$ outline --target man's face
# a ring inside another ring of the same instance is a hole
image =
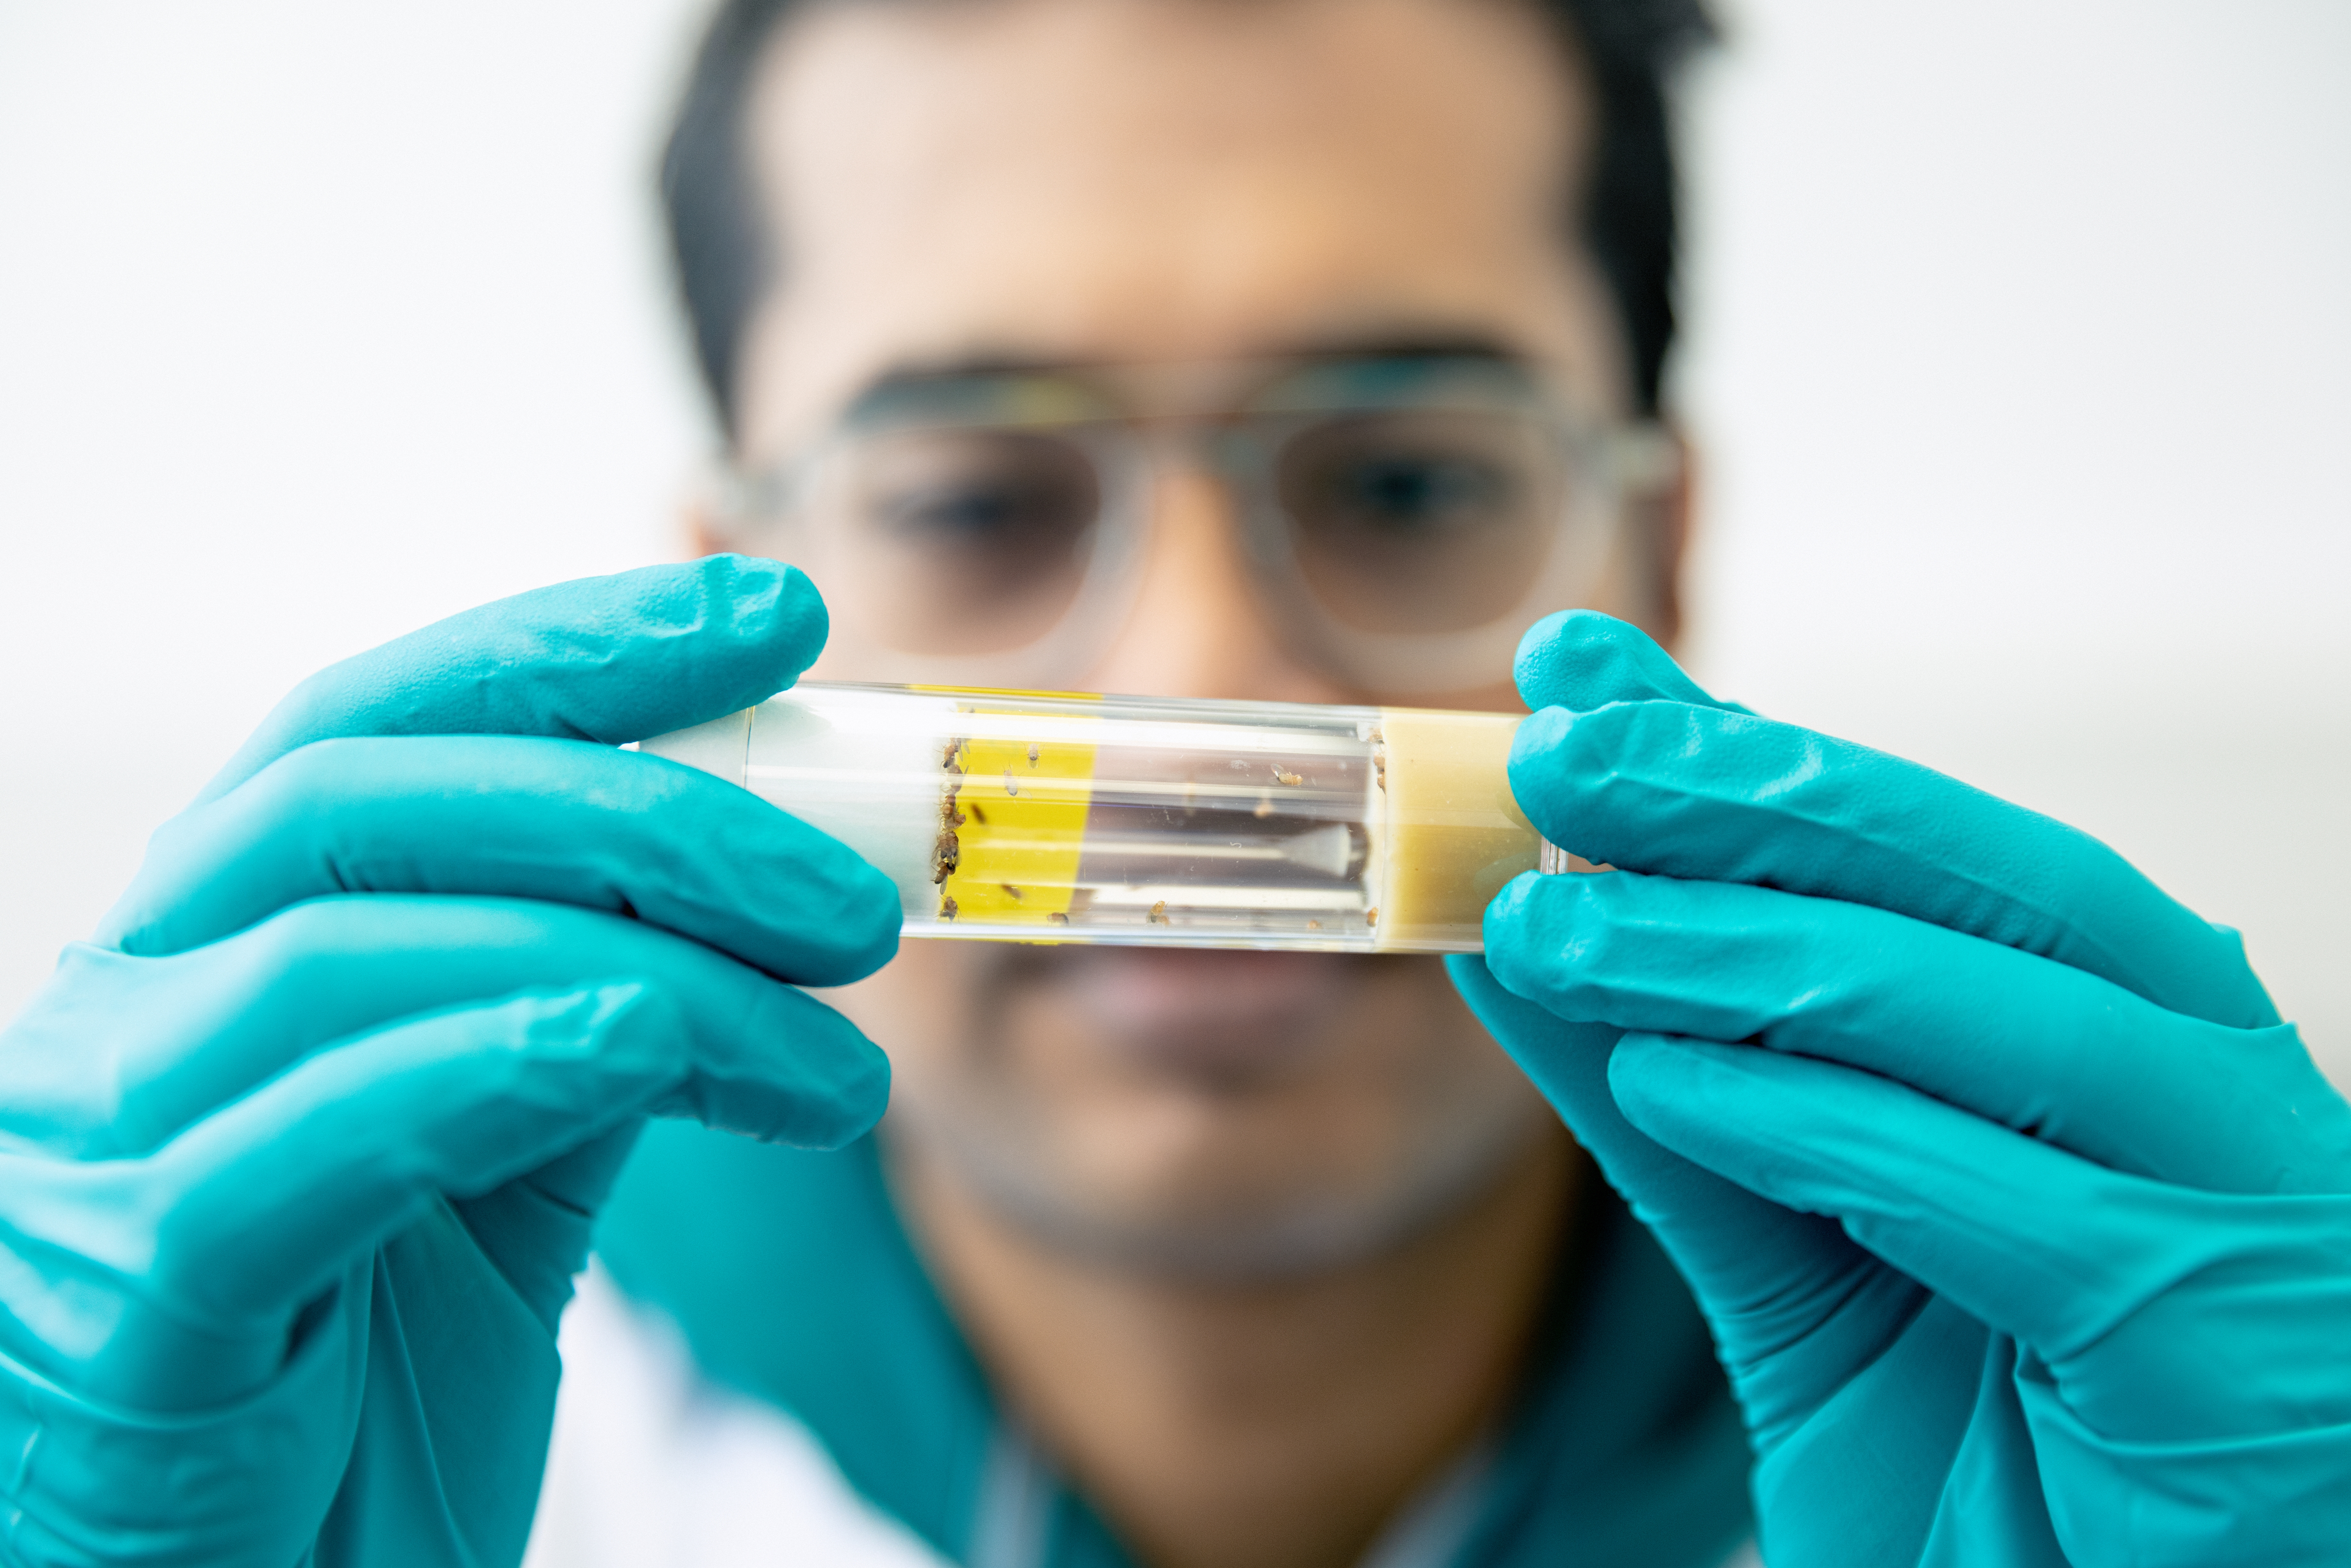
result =
[[[981,361],[1102,365],[1238,361],[1411,340],[1491,340],[1528,356],[1585,407],[1623,413],[1628,376],[1604,290],[1566,235],[1587,135],[1582,90],[1541,18],[1510,0],[972,0],[819,6],[787,28],[767,57],[750,131],[783,268],[744,349],[738,437],[747,465],[780,459],[891,371]],[[912,942],[883,974],[835,998],[894,1058],[893,1136],[1040,1239],[1164,1268],[1256,1275],[1329,1263],[1380,1245],[1462,1200],[1553,1124],[1529,1085],[1476,1025],[1433,959]],[[1177,465],[1158,477],[1139,595],[1083,688],[1207,697],[1377,702],[1289,652],[1249,574],[1227,498],[1208,476]],[[1663,612],[1648,550],[1625,551],[1595,606],[1641,621]],[[1433,701],[1517,711],[1506,667]],[[865,676],[850,657],[819,664],[820,677]]]

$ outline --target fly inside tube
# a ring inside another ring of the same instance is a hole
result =
[[[907,936],[1360,951],[1476,951],[1484,905],[1510,877],[1538,867],[1545,845],[1510,799],[1505,770],[1514,716],[1408,710],[807,684],[727,720],[643,742],[641,749],[726,776],[849,844],[898,884]]]

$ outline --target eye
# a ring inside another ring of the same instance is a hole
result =
[[[1333,420],[1298,434],[1282,455],[1280,481],[1282,503],[1295,525],[1309,534],[1395,543],[1434,542],[1513,524],[1529,508],[1529,453],[1513,429],[1489,419],[1434,410],[1405,413],[1358,415]]]
[[[1394,452],[1366,454],[1327,468],[1320,485],[1324,504],[1364,527],[1392,532],[1426,532],[1458,528],[1508,507],[1513,486],[1510,476],[1489,464],[1452,454]]]
[[[859,508],[866,527],[884,534],[901,548],[980,550],[1003,548],[1032,549],[1048,539],[1071,538],[1092,524],[1099,503],[1099,486],[1086,455],[1063,440],[1027,434],[960,431],[910,434],[893,437],[866,455]]]

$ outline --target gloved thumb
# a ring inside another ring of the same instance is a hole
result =
[[[1752,711],[1738,704],[1717,698],[1698,685],[1657,643],[1635,626],[1595,611],[1579,609],[1556,612],[1534,623],[1522,637],[1514,660],[1514,680],[1524,701],[1533,709],[1558,706],[1587,713],[1614,703],[1666,701],[1742,714]]]
[[[805,574],[781,562],[731,554],[556,584],[475,608],[332,665],[305,681],[275,709],[199,799],[216,799],[291,750],[318,740],[350,736],[512,734],[620,744],[716,718],[763,700],[791,684],[821,651],[830,623],[822,601]]]

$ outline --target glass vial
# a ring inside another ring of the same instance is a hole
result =
[[[1513,875],[1571,863],[1531,826],[1510,792],[1505,768],[1517,716],[1491,714],[808,683],[722,720],[642,742],[641,750],[696,767],[739,784],[848,844],[897,883],[908,936],[1346,951],[1466,952],[1480,950],[1483,907]]]

